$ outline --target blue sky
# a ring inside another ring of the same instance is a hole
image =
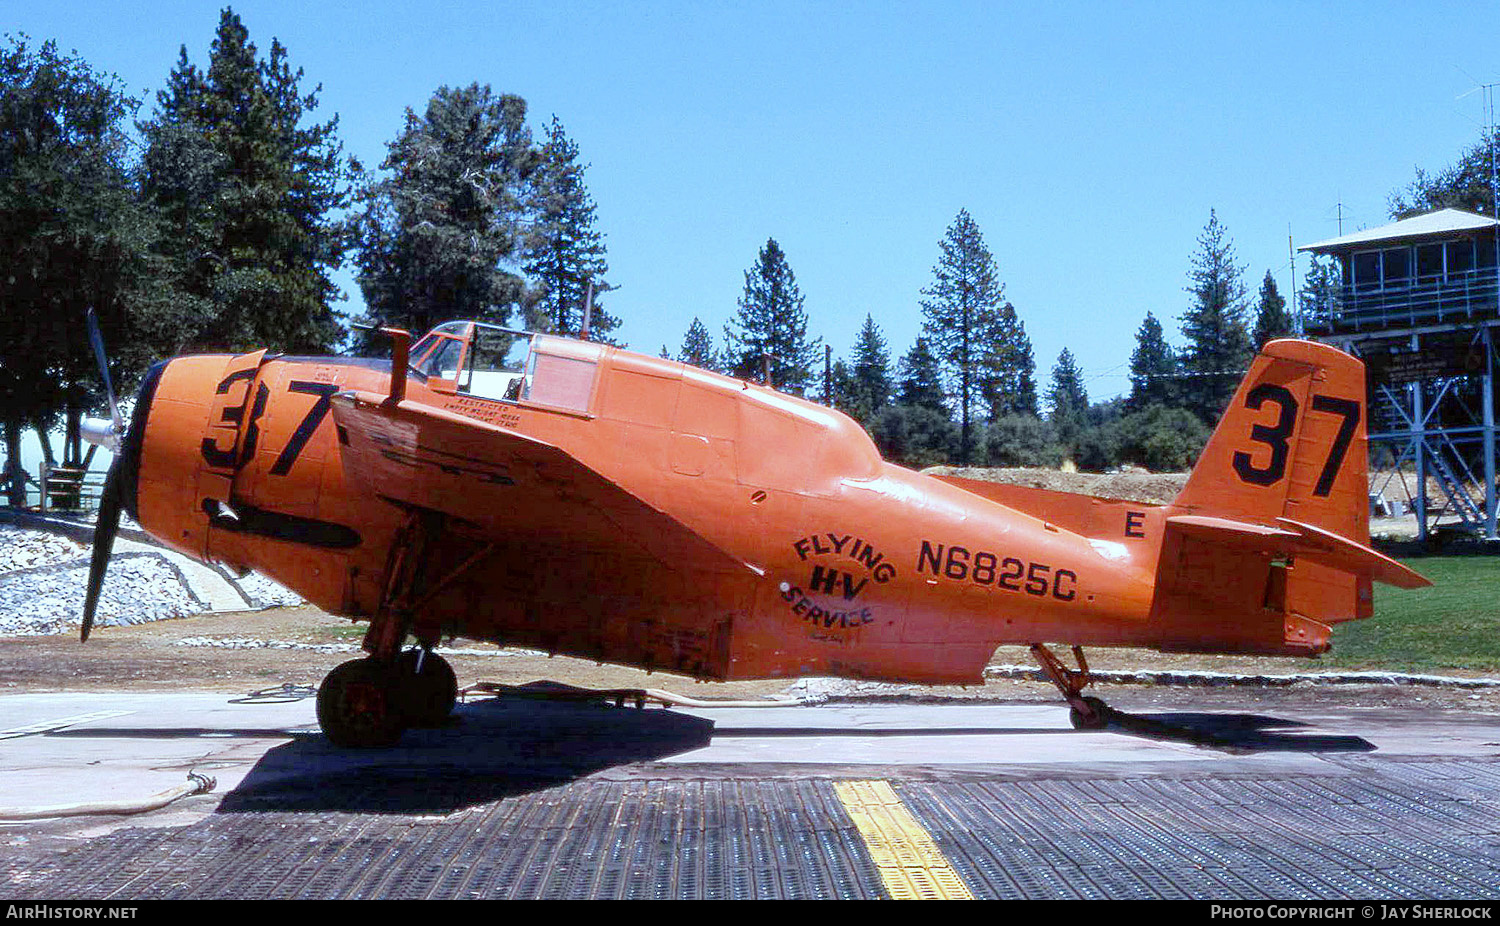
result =
[[[337,113],[346,151],[377,167],[408,106],[420,110],[436,87],[480,82],[527,99],[535,135],[554,113],[579,145],[609,253],[612,311],[625,320],[617,335],[639,351],[676,350],[695,314],[720,341],[758,250],[772,236],[781,244],[803,290],[812,332],[845,356],[868,311],[899,357],[921,329],[920,291],[931,279],[941,237],[962,208],[983,230],[1010,298],[1031,336],[1043,385],[1063,346],[1077,354],[1093,399],[1121,393],[1136,331],[1149,309],[1176,339],[1195,242],[1214,208],[1236,246],[1252,295],[1267,270],[1289,291],[1288,232],[1299,245],[1337,235],[1340,202],[1346,231],[1385,223],[1388,195],[1410,183],[1416,167],[1439,170],[1479,137],[1485,120],[1478,84],[1500,80],[1500,58],[1484,27],[1493,5],[1429,3],[987,3],[325,2],[317,4],[265,1],[233,4],[262,52],[278,37],[309,88],[322,83],[320,118]],[[57,40],[152,104],[182,46],[203,66],[223,4],[165,0],[142,5],[74,0],[41,3],[0,3],[0,30]],[[355,308],[361,299],[348,269],[339,277]]]

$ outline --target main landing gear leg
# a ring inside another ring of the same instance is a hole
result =
[[[1082,695],[1082,691],[1091,681],[1088,667],[1081,647],[1075,645],[1072,649],[1079,667],[1076,671],[1067,667],[1043,644],[1033,644],[1030,648],[1045,674],[1056,686],[1070,705],[1070,722],[1075,729],[1101,729],[1108,725],[1112,711],[1100,698]]]
[[[415,616],[445,585],[481,557],[473,555],[458,568],[434,580],[423,581],[435,563],[434,547],[443,530],[443,517],[433,512],[414,512],[394,540],[386,571],[386,585],[363,644],[370,656],[342,664],[330,673],[318,690],[317,713],[320,725],[331,741],[342,747],[381,747],[395,745],[406,728],[440,726],[456,702],[457,681],[449,663],[430,651],[439,636],[436,627],[416,627]],[[415,631],[421,648],[401,652],[405,638]]]

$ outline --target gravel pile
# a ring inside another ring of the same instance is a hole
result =
[[[61,565],[0,573],[0,633],[8,635],[32,635],[72,633],[80,626],[89,568],[87,552],[82,559]],[[179,574],[164,558],[150,554],[118,554],[112,557],[106,581],[102,587],[96,626],[111,626],[141,623],[197,613],[206,608],[189,590]]]
[[[257,573],[251,572],[240,578],[231,580],[255,609],[299,605],[305,601],[301,596],[281,585]]]
[[[88,548],[63,536],[42,531],[35,531],[7,525],[0,525],[0,576],[16,570],[57,565],[89,554]]]
[[[76,633],[81,623],[91,550],[82,543],[50,531],[0,524],[0,633],[7,636]],[[117,546],[102,588],[96,626],[130,625],[199,613],[210,609],[183,571],[165,552],[122,552]],[[293,592],[253,572],[237,580],[223,575],[224,581],[236,591],[247,609],[301,604],[302,599]]]

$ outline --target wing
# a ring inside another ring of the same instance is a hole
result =
[[[495,536],[534,539],[540,544],[585,552],[647,554],[675,568],[720,572],[751,571],[748,566],[667,513],[657,509],[555,445],[506,429],[407,400],[393,407],[383,405],[384,396],[349,391],[331,399],[348,484],[372,496],[448,514]]]

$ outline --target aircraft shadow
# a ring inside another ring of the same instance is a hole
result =
[[[863,726],[844,729],[824,727],[735,727],[722,731],[721,735],[730,738],[785,738],[808,737],[830,738],[909,737],[998,736],[1031,736],[1074,735],[1076,731],[1069,728],[1007,727],[932,727],[896,726]]]
[[[1280,718],[1249,714],[1187,713],[1134,714],[1112,709],[1109,725],[1104,731],[1166,742],[1177,742],[1233,752],[1367,752],[1377,748],[1359,736],[1297,732],[1306,724]],[[721,732],[731,738],[866,737],[1041,736],[1076,736],[1087,732],[1066,727],[1046,728],[1024,727],[946,727],[866,726],[844,729],[821,727],[734,727]]]
[[[77,729],[52,730],[38,735],[50,738],[69,739],[87,739],[92,738],[111,739],[124,737],[134,739],[186,739],[206,737],[216,737],[285,739],[288,731],[282,727],[132,727],[92,727]]]
[[[396,747],[359,750],[337,748],[316,732],[268,750],[241,783],[224,797],[217,812],[318,811],[374,813],[447,813],[567,782],[607,768],[660,759],[709,745],[714,723],[674,711],[621,708],[592,704],[562,704],[516,699],[495,699],[459,705],[447,727],[408,730]]]
[[[1112,709],[1108,730],[1157,740],[1177,742],[1240,753],[1275,752],[1371,752],[1376,746],[1360,736],[1298,732],[1307,725],[1296,721],[1262,715],[1186,712],[1134,714]]]

